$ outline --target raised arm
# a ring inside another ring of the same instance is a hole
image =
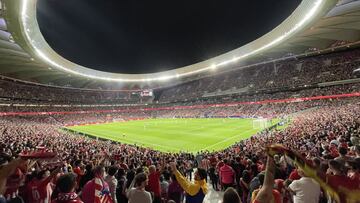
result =
[[[26,160],[24,160],[20,158],[19,158],[12,161],[6,165],[2,166],[0,169],[0,194],[2,194],[5,192],[5,188],[6,182],[8,177],[14,173],[17,167],[18,167],[22,164],[26,163]]]
[[[170,166],[172,170],[172,171],[176,177],[176,178],[178,182],[185,192],[192,196],[196,195],[199,191],[200,189],[200,185],[197,185],[192,183],[179,172],[176,167],[176,163],[171,161]]]
[[[275,169],[275,165],[274,161],[272,157],[268,156],[267,161],[266,169],[265,174],[264,183],[262,187],[259,192],[255,198],[255,201],[261,203],[267,203],[272,201],[273,197],[272,190],[273,190],[274,180]]]

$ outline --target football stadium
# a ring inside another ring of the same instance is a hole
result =
[[[0,203],[270,203],[360,203],[360,0],[314,0],[218,1],[211,0],[185,1],[160,1],[30,0],[0,0]]]

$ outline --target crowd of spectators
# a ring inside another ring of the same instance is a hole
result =
[[[360,93],[360,83],[353,83],[349,84],[304,89],[298,90],[293,90],[270,93],[259,93],[248,95],[239,95],[216,97],[203,99],[199,99],[191,101],[186,101],[170,103],[160,103],[138,104],[128,105],[118,104],[74,105],[60,105],[55,102],[30,102],[26,103],[15,101],[1,105],[0,106],[0,112],[69,112],[92,111],[137,111],[142,109],[184,106],[205,105],[223,104],[237,102],[254,102],[268,100],[278,100],[296,98],[301,98],[321,96],[335,95],[355,93]],[[175,111],[173,115],[177,115]]]
[[[220,92],[230,90],[237,90],[240,92],[244,92],[286,87],[290,89],[296,87],[326,82],[345,80],[353,78],[353,71],[359,67],[360,63],[360,51],[358,49],[344,53],[337,53],[321,56],[310,57],[303,59],[296,59],[265,64],[261,64],[254,67],[231,71],[187,83],[163,90],[160,97],[160,101],[165,102],[180,101],[187,100],[204,96],[208,93]]]
[[[205,97],[209,93],[220,93],[226,91],[235,92],[239,97],[250,92],[254,93],[265,90],[269,91],[274,89],[283,88],[282,91],[305,86],[311,86],[319,83],[344,80],[354,78],[353,71],[359,67],[360,63],[360,51],[357,49],[339,53],[332,53],[327,55],[310,57],[297,59],[290,59],[278,62],[255,65],[249,68],[240,69],[217,74],[207,77],[182,84],[162,90],[155,91],[155,97],[157,102],[161,103],[179,101],[187,101]],[[30,84],[2,77],[0,80],[0,99],[14,103],[18,102],[27,103],[31,103],[38,102],[48,104],[129,104],[151,102],[152,98],[142,98],[140,91],[123,91],[89,90],[69,88],[63,88]]]
[[[98,111],[84,111],[80,110],[74,111],[70,111],[62,109],[57,114],[47,114],[47,108],[35,116],[26,115],[27,112],[18,112],[20,115],[12,115],[7,117],[7,121],[11,118],[21,119],[26,123],[27,118],[31,117],[37,121],[49,123],[56,125],[63,126],[78,125],[96,123],[100,123],[132,120],[136,119],[159,118],[207,118],[226,117],[249,118],[262,118],[285,117],[298,112],[308,109],[331,105],[335,102],[338,103],[349,103],[358,101],[358,97],[348,97],[350,98],[334,99],[312,100],[313,101],[302,102],[295,100],[292,102],[272,102],[255,104],[257,103],[243,103],[223,105],[213,105],[209,106],[202,103],[203,105],[198,104],[190,106],[193,103],[182,106],[155,106],[144,108],[128,108],[113,110],[106,109],[108,110],[101,109]]]
[[[283,131],[264,131],[246,140],[241,141],[233,146],[219,152],[200,151],[196,155],[184,152],[168,154],[139,146],[133,146],[107,141],[97,140],[59,130],[62,125],[74,124],[74,120],[87,120],[91,122],[102,120],[109,115],[88,115],[24,116],[2,117],[0,121],[0,148],[2,169],[14,162],[20,165],[7,178],[6,191],[1,192],[0,201],[51,202],[94,202],[99,196],[112,198],[114,202],[125,202],[138,203],[171,200],[179,203],[185,196],[188,202],[203,202],[197,200],[204,197],[208,190],[204,180],[209,181],[215,190],[225,190],[224,199],[238,195],[242,202],[249,202],[254,199],[263,183],[267,156],[264,153],[264,147],[272,143],[278,143],[297,151],[318,165],[318,170],[327,175],[330,184],[359,190],[360,178],[360,120],[358,116],[360,112],[360,106],[357,97],[352,99],[326,100],[265,105],[250,105],[238,107],[227,107],[211,108],[211,112],[220,113],[227,116],[240,113],[247,116],[256,114],[265,116],[271,112],[272,116],[282,116],[293,113],[293,122]],[[317,183],[308,177],[284,155],[274,155],[275,169],[275,183],[274,193],[276,202],[307,202],[325,201],[330,198],[323,189],[322,191]],[[162,111],[117,114],[119,119],[131,115],[137,117],[174,117],[173,111],[168,110]],[[57,156],[51,159],[32,159],[26,162],[15,158],[25,152],[29,154],[55,152]],[[191,117],[199,117],[206,116],[210,110],[206,109],[193,109],[175,110],[176,114],[181,114]],[[195,170],[195,184],[189,181]],[[97,197],[96,190],[101,190]],[[309,184],[312,190],[306,189]]]
[[[263,199],[263,193],[269,189],[272,202],[315,202],[328,202],[335,201],[332,195],[291,159],[282,153],[268,157],[265,146],[276,143],[297,152],[313,165],[318,173],[326,178],[326,184],[335,190],[342,188],[358,191],[360,187],[360,104],[359,97],[325,99],[307,101],[297,100],[290,102],[268,102],[256,103],[257,101],[272,100],[352,93],[359,93],[360,87],[358,83],[325,86],[318,83],[352,79],[352,71],[360,65],[359,49],[342,53],[333,53],[328,55],[283,61],[230,72],[180,85],[162,91],[157,103],[130,106],[121,106],[115,105],[125,102],[139,103],[139,98],[131,94],[122,92],[80,90],[29,85],[2,78],[0,82],[0,113],[9,112],[19,112],[19,115],[0,115],[0,203],[18,202],[91,203],[95,202],[142,203],[160,202],[179,203],[186,199],[186,203],[201,203],[209,191],[208,184],[215,190],[224,190],[223,203],[270,202]],[[201,151],[195,154],[186,152],[168,153],[158,151],[138,145],[129,145],[107,140],[94,139],[63,130],[62,126],[153,118],[211,118],[214,117],[259,118],[292,118],[285,130],[267,129],[222,151]],[[199,99],[206,93],[244,89],[243,94]],[[32,115],[20,114],[26,112],[53,112],[55,111],[64,113]],[[94,106],[80,106],[75,104],[100,104],[99,100],[114,105]],[[346,197],[342,194],[339,199],[343,202]],[[275,91],[279,87],[286,88],[281,91]],[[274,180],[268,181],[271,173]],[[30,105],[14,105],[18,103]],[[57,104],[68,104],[63,106]]]
[[[36,101],[49,102],[54,102],[66,104],[71,103],[80,103],[84,104],[91,103],[89,104],[100,103],[124,103],[139,102],[140,98],[140,94],[139,92],[132,94],[132,92],[122,91],[89,90],[76,89],[72,88],[65,88],[46,86],[23,83],[23,82],[13,80],[6,78],[0,78],[0,98],[6,98],[14,100],[29,100],[32,102]]]

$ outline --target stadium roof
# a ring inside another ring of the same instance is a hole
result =
[[[36,18],[36,0],[2,0],[0,10],[0,74],[8,77],[49,85],[93,89],[118,89],[153,88],[168,85],[170,80],[172,84],[195,79],[202,75],[213,74],[216,68],[216,72],[244,67],[257,63],[287,58],[301,55],[314,54],[351,46],[357,46],[360,38],[360,0],[303,0],[296,10],[282,23],[271,31],[258,39],[230,52],[208,60],[188,66],[168,71],[148,74],[118,74],[98,71],[84,67],[67,60],[58,54],[47,44],[40,31]]]

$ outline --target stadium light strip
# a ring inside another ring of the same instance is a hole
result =
[[[320,5],[326,0],[314,0],[313,6],[311,8],[301,20],[297,23],[289,30],[282,35],[275,39],[269,43],[262,46],[248,53],[244,54],[240,56],[236,56],[229,60],[225,60],[225,61],[191,71],[169,75],[162,76],[151,78],[134,79],[128,78],[121,78],[105,77],[88,74],[77,71],[61,65],[54,61],[49,58],[47,54],[34,44],[29,33],[31,28],[27,22],[29,17],[27,14],[30,7],[31,0],[22,0],[21,11],[21,19],[25,34],[29,43],[35,51],[38,57],[52,66],[72,74],[94,79],[109,81],[118,82],[144,82],[161,81],[165,81],[195,74],[207,71],[213,71],[219,67],[222,67],[232,63],[235,63],[242,59],[249,57],[253,55],[271,47],[280,43],[285,39],[294,33],[303,26],[306,22],[311,20],[321,8]],[[176,69],[173,70],[176,71]]]

